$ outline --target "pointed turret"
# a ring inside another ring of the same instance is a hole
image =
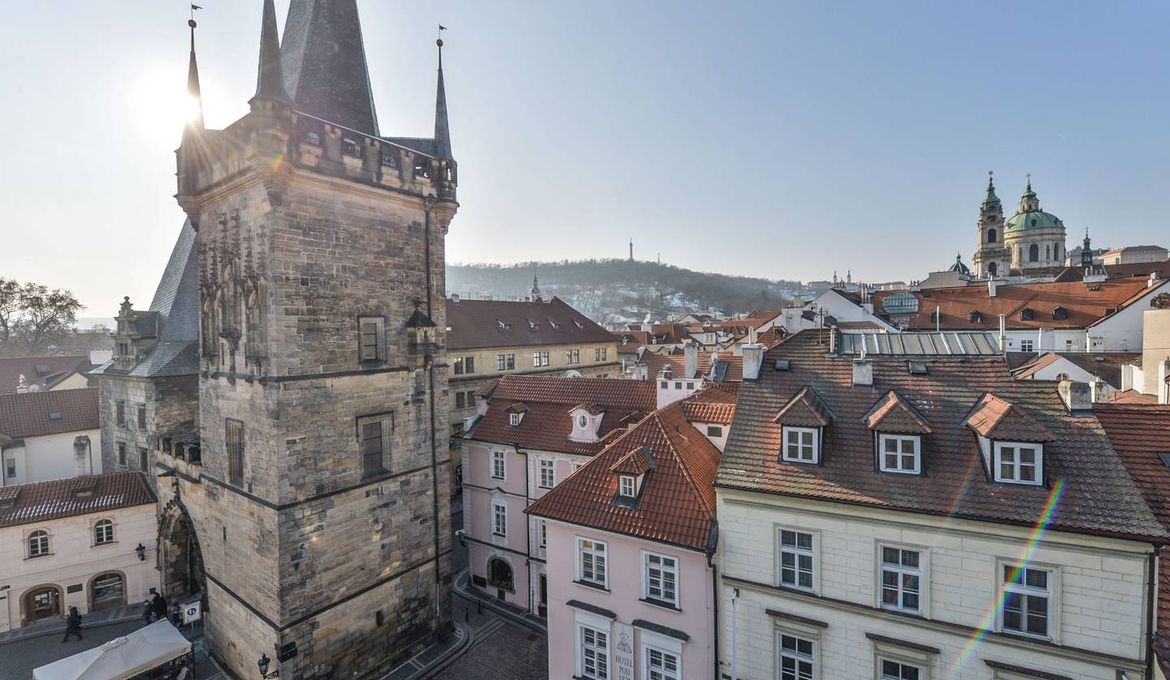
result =
[[[441,38],[436,41],[438,48],[438,69],[435,119],[435,135],[434,133],[436,157],[440,159],[453,160],[450,138],[442,62],[442,48],[444,43]]]
[[[1019,212],[1022,213],[1040,211],[1040,206],[1037,196],[1032,187],[1030,173],[1027,177],[1027,182],[1026,189],[1019,202]]]
[[[285,90],[295,103],[298,110],[326,121],[364,133],[378,135],[378,128],[356,0],[292,0],[281,44],[281,51]]]
[[[1093,254],[1088,230],[1086,227],[1085,235],[1082,246],[1081,257],[1081,266],[1086,269],[1091,269],[1093,265]]]
[[[532,300],[538,302],[542,300],[542,295],[538,283],[537,275],[534,270],[533,283],[531,292],[531,296]]]
[[[187,129],[200,130],[204,128],[204,123],[201,96],[201,92],[195,48],[195,40],[194,33],[197,23],[193,18],[187,22],[190,29],[190,42],[189,65],[187,88],[187,92],[192,101],[193,109],[187,123]]]
[[[993,212],[1001,212],[1001,202],[996,193],[993,180],[993,173],[989,171],[989,178],[985,198],[981,206],[981,210],[988,213]]]
[[[273,0],[264,0],[256,92],[253,99],[265,99],[290,104],[292,101],[285,88],[275,9]]]

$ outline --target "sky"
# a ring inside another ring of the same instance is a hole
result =
[[[991,169],[1005,205],[1015,205],[1029,172],[1044,208],[1065,220],[1071,247],[1090,229],[1096,245],[1170,244],[1170,220],[1161,202],[1170,187],[1170,3],[983,0],[766,2],[614,1],[358,0],[381,131],[392,136],[429,136],[433,129],[437,23],[445,24],[444,66],[461,207],[446,239],[449,262],[490,262],[625,257],[632,237],[636,256],[699,270],[809,281],[851,271],[855,281],[910,280],[950,265],[958,251],[969,264],[975,247],[977,210]],[[123,295],[147,306],[184,216],[173,199],[188,46],[188,2],[175,0],[6,2],[0,15],[0,118],[4,160],[0,165],[0,275],[73,290],[87,308],[81,316],[113,317]],[[262,0],[199,0],[197,46],[207,127],[222,128],[244,114],[254,89]],[[276,0],[282,27],[289,0]]]

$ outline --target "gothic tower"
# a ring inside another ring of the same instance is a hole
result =
[[[171,488],[160,490],[160,503],[189,519],[202,556],[208,636],[213,652],[238,677],[253,677],[263,656],[284,679],[362,677],[405,658],[450,627],[449,457],[445,449],[447,374],[445,351],[445,235],[458,207],[440,53],[433,138],[398,138],[379,135],[355,0],[292,0],[282,41],[278,41],[274,0],[263,0],[257,88],[247,115],[220,131],[190,125],[178,153],[178,199],[196,232],[199,302],[199,466],[173,464]]]
[[[985,198],[981,205],[977,227],[979,234],[979,245],[974,255],[973,262],[976,278],[991,278],[1008,275],[1010,258],[1003,245],[1004,217],[1001,201],[996,194],[992,176],[990,172]]]

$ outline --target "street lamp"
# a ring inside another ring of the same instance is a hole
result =
[[[262,679],[265,680],[279,676],[279,670],[274,670],[271,674],[267,673],[271,663],[271,661],[267,655],[262,653],[262,655],[258,661],[257,664]]]
[[[145,561],[146,547],[140,542],[134,549],[140,561]]]

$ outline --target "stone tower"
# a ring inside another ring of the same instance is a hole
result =
[[[434,138],[394,138],[379,135],[355,0],[292,0],[282,41],[278,41],[274,0],[263,0],[257,86],[247,115],[222,130],[206,130],[199,120],[187,126],[178,155],[178,200],[195,231],[198,262],[199,463],[158,455],[172,488],[160,490],[162,543],[171,525],[191,526],[200,555],[211,651],[238,677],[253,677],[263,656],[284,679],[363,677],[406,657],[450,627],[449,459],[445,437],[447,378],[445,355],[445,235],[458,206],[441,61],[439,65]]]
[[[993,178],[990,172],[985,198],[981,205],[977,227],[979,234],[979,245],[974,255],[973,262],[976,278],[991,278],[1008,275],[1010,258],[1003,244],[1004,232],[1004,216],[1001,202],[995,192]]]
[[[1066,230],[1062,219],[1042,210],[1029,176],[1025,192],[1021,196],[1017,213],[1005,222],[1003,240],[1013,267],[1024,271],[1063,267],[1065,259]]]

